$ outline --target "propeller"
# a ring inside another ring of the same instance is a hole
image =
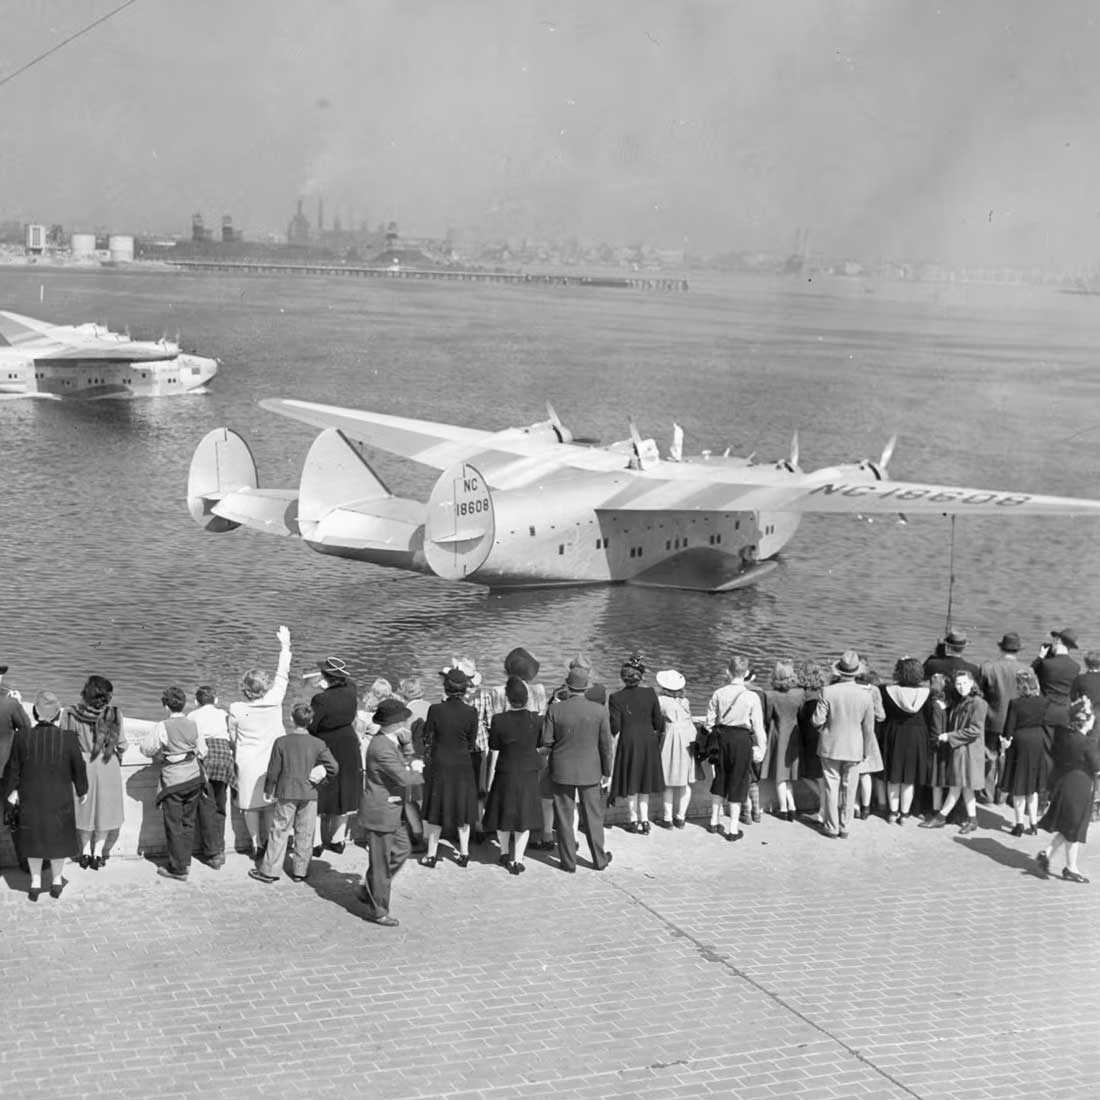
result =
[[[871,472],[878,481],[886,478],[888,464],[893,454],[897,441],[897,436],[895,432],[888,440],[877,463],[866,458],[860,462],[859,469]]]
[[[565,443],[570,442],[587,445],[599,445],[600,441],[596,438],[590,437],[575,437],[571,431],[562,423],[551,402],[547,401],[546,406],[549,422],[559,441]]]
[[[775,465],[776,469],[783,470],[793,473],[797,473],[801,472],[799,465],[799,439],[798,432],[796,429],[792,436],[789,455],[788,458],[777,461]]]

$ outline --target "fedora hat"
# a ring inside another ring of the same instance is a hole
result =
[[[866,669],[856,650],[845,650],[838,661],[832,665],[832,670],[836,675],[844,677],[854,677]]]
[[[968,637],[963,631],[952,629],[945,636],[943,640],[946,645],[958,648],[964,648],[968,643]]]
[[[568,690],[579,693],[584,691],[588,687],[589,677],[587,669],[578,667],[570,669],[566,681],[566,686]]]
[[[372,716],[372,722],[381,727],[397,724],[407,720],[412,717],[412,712],[398,699],[390,697],[381,701]]]
[[[1078,648],[1078,644],[1076,631],[1070,628],[1064,628],[1064,629],[1052,631],[1051,636],[1060,640],[1065,644],[1067,648]]]
[[[1014,632],[1009,632],[1004,634],[998,645],[1001,650],[1005,652],[1018,652],[1021,648],[1021,643],[1019,635]]]
[[[62,708],[57,697],[53,692],[42,690],[36,696],[33,707],[35,715],[39,721],[51,722],[57,718]]]
[[[657,671],[655,678],[656,682],[661,688],[670,691],[678,691],[683,689],[686,683],[685,677],[678,671],[673,669]]]

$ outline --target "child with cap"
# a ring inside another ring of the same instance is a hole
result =
[[[292,711],[293,731],[278,738],[273,746],[264,786],[264,800],[274,805],[266,850],[257,867],[249,870],[249,876],[267,884],[277,881],[286,853],[289,835],[294,834],[291,879],[302,882],[306,877],[312,852],[318,800],[317,784],[327,777],[335,777],[339,771],[338,764],[325,742],[309,733],[308,729],[315,715],[308,704],[296,704]]]

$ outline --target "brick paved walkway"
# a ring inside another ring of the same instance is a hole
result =
[[[529,1100],[536,1097],[848,1097],[1001,1100],[1100,1097],[1100,858],[1086,848],[1083,866],[1098,882],[1085,887],[1035,876],[1031,857],[1040,841],[996,831],[999,813],[982,811],[983,829],[972,838],[857,820],[848,841],[826,840],[804,825],[766,819],[733,845],[698,828],[634,837],[614,828],[607,841],[616,858],[607,872],[563,875],[553,862],[529,858],[527,875],[511,877],[495,864],[495,847],[464,871],[448,861],[433,871],[410,864],[397,879],[393,906],[402,926],[391,931],[365,923],[353,893],[366,858],[359,848],[315,862],[311,883],[264,886],[246,878],[247,860],[236,855],[220,873],[197,865],[186,885],[158,878],[148,862],[115,860],[102,872],[73,870],[63,899],[27,903],[25,875],[8,871],[0,888],[0,972],[5,1010],[0,1041],[0,1096],[14,1097],[439,1097]]]

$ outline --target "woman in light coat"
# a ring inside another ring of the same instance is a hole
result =
[[[244,699],[231,704],[229,710],[229,736],[235,747],[238,800],[249,832],[252,858],[258,858],[266,842],[268,824],[263,789],[272,748],[276,739],[285,733],[283,718],[283,702],[287,688],[291,655],[289,629],[281,625],[277,632],[281,650],[274,679],[263,669],[253,668],[242,676],[240,686]]]

